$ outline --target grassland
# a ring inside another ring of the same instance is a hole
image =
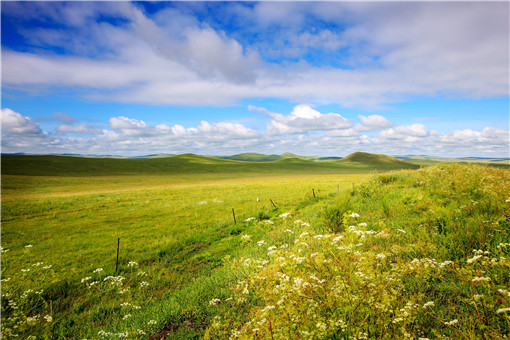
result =
[[[473,166],[454,166],[374,175],[374,164],[332,164],[314,168],[307,161],[291,159],[276,162],[252,164],[185,155],[166,159],[128,160],[99,160],[50,156],[27,160],[2,158],[2,337],[73,338],[227,338],[234,334],[247,338],[364,338],[398,338],[406,336],[480,338],[508,335],[508,314],[497,311],[509,306],[508,262],[501,259],[508,253],[509,179],[507,170]],[[278,303],[284,290],[281,274],[289,275],[289,282],[309,282],[299,291],[287,291],[288,300]],[[435,301],[434,313],[419,315],[428,299]],[[116,271],[117,239],[121,239],[119,267]],[[450,260],[444,272],[431,271]],[[490,281],[473,283],[474,277],[489,277]],[[334,289],[341,283],[351,282],[350,288]],[[297,328],[291,323],[293,317],[302,317]],[[457,318],[458,325],[439,327]],[[478,254],[483,254],[467,266],[467,260]],[[436,262],[425,269],[426,258]],[[405,309],[407,302],[419,307]],[[304,258],[297,265],[291,258]],[[233,222],[232,207],[235,211],[237,223]],[[395,277],[390,285],[387,278]]]

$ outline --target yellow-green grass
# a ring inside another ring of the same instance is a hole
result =
[[[198,157],[198,164],[216,164],[218,172],[205,173],[205,168],[181,166],[195,173],[165,173],[168,164],[151,171],[140,169],[138,175],[111,163],[94,175],[91,167],[74,171],[73,176],[2,175],[2,338],[37,336],[41,338],[143,338],[167,336],[171,339],[209,337],[224,338],[244,329],[246,338],[301,338],[307,335],[289,325],[289,314],[302,313],[302,328],[317,338],[379,337],[388,338],[445,336],[478,339],[508,335],[508,314],[496,312],[509,306],[508,297],[497,290],[510,290],[508,265],[497,257],[509,255],[506,247],[497,245],[509,243],[510,179],[508,170],[477,166],[441,166],[420,170],[367,175],[370,171],[360,163],[360,173],[334,173],[331,169],[307,168],[309,164],[293,159],[277,162],[283,169],[262,170],[219,172],[226,164]],[[313,283],[312,275],[328,283],[304,297],[299,295],[287,308],[271,310],[272,329],[264,321],[263,309],[280,301],[274,291],[278,272]],[[267,247],[290,245],[277,251],[283,256],[306,256],[303,266],[278,267]],[[451,260],[454,265],[439,273],[426,268],[406,268],[415,259],[434,259],[436,265]],[[497,263],[490,268],[478,263],[466,267],[466,261],[474,255],[473,250],[488,251]],[[485,295],[481,321],[471,303],[475,295]],[[245,296],[240,281],[250,282],[248,300],[232,306],[231,301]],[[349,225],[383,234],[376,238],[353,233]],[[399,317],[408,302],[414,306],[409,320],[392,322]],[[370,277],[372,286],[355,281],[357,269]],[[329,284],[354,280],[347,290],[338,292]],[[322,334],[314,328],[325,320],[333,320]],[[477,276],[491,278],[492,282],[471,284],[471,280]],[[424,310],[421,305],[435,300],[435,311]],[[115,272],[118,237],[120,241],[119,269]],[[455,314],[460,324],[453,328],[440,322],[454,321]],[[377,265],[378,253],[386,256],[384,266]],[[395,312],[374,308],[374,300]],[[327,241],[342,235],[341,243],[333,245]],[[250,320],[263,324],[256,333]],[[396,275],[388,270],[395,266],[400,268]],[[352,212],[360,213],[360,219],[349,217]],[[309,233],[305,240],[297,237],[304,232]],[[196,163],[196,156],[182,156]],[[328,233],[330,238],[313,238]],[[365,229],[359,226],[360,221],[368,224]],[[234,225],[232,207],[238,221]],[[345,330],[339,320],[350,325]],[[398,280],[390,285],[386,278]]]
[[[206,339],[223,339],[231,337],[242,339],[431,339],[451,338],[458,339],[502,339],[510,336],[510,173],[506,170],[477,166],[448,165],[415,171],[379,175],[334,198],[309,205],[278,219],[279,227],[262,236],[253,230],[244,237],[244,247],[252,251],[229,260],[232,269],[239,273],[228,295],[222,292],[209,301],[217,311],[205,333]],[[324,219],[316,220],[318,212]]]
[[[24,336],[30,335],[60,337],[97,337],[97,332],[111,324],[121,329],[126,326],[119,305],[127,301],[144,307],[137,317],[140,321],[147,318],[160,320],[159,327],[146,325],[142,330],[148,333],[157,332],[167,321],[169,313],[180,315],[182,306],[174,306],[172,301],[183,291],[192,290],[196,295],[201,290],[192,284],[194,280],[207,280],[211,275],[219,280],[229,274],[213,275],[225,256],[237,254],[239,244],[238,235],[246,229],[245,219],[254,215],[268,218],[303,201],[323,198],[361,180],[366,175],[302,175],[237,178],[243,174],[151,176],[65,177],[3,175],[2,187],[2,280],[2,294],[11,294],[3,299],[6,304],[12,295],[25,312],[13,322],[3,320],[8,329],[19,324]],[[103,286],[100,292],[87,288],[87,282],[80,282],[85,278],[103,279],[108,275],[124,275],[132,286],[132,295],[119,295],[118,290],[114,294]],[[138,269],[146,273],[149,286],[141,293],[136,290],[142,279],[136,276]],[[120,269],[115,274],[117,241],[120,237]],[[14,310],[3,304],[4,317],[12,317]],[[165,312],[147,312],[166,302]],[[39,315],[39,321],[32,326],[25,319]],[[51,314],[53,321],[47,324],[41,321],[43,316]],[[131,260],[138,263],[137,270],[127,266]],[[102,273],[92,273],[97,268],[104,268]],[[236,215],[237,225],[233,220],[232,207]],[[29,291],[43,291],[41,296]],[[40,269],[51,264],[50,269]],[[21,298],[27,290],[27,297]]]

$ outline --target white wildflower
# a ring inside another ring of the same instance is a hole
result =
[[[93,273],[98,273],[103,271],[103,268],[98,268],[94,270]]]
[[[128,267],[131,267],[138,266],[138,263],[133,261],[131,261],[128,263]]]
[[[281,218],[285,218],[291,215],[289,214],[291,213],[288,212],[284,213],[278,216]]]
[[[262,246],[266,244],[267,243],[263,240],[261,240],[257,242],[258,247],[259,246]]]
[[[222,301],[219,299],[215,298],[211,300],[210,299],[209,304],[210,306],[219,304]]]
[[[422,307],[424,309],[428,308],[426,307],[431,307],[435,305],[433,301],[429,301],[425,303]]]
[[[487,277],[475,277],[470,281],[475,282],[490,282],[491,280],[491,278]]]
[[[360,217],[360,215],[356,213],[351,213],[351,215],[348,215],[352,218],[356,218]]]
[[[454,325],[458,323],[458,321],[459,320],[455,319],[453,320],[452,320],[448,322],[444,322],[445,325],[449,325],[450,326]]]
[[[496,313],[498,314],[505,313],[510,311],[510,308],[501,308],[497,310]]]

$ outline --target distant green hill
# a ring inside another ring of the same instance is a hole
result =
[[[374,154],[362,152],[356,152],[335,162],[341,164],[355,166],[359,166],[371,168],[376,169],[416,169],[420,167],[420,165],[412,163],[397,159],[396,158],[381,154]]]
[[[285,158],[283,155],[278,155],[274,154],[268,155],[256,153],[240,153],[242,154],[238,154],[229,156],[218,156],[217,158],[233,160],[245,161],[256,162],[267,162],[279,160]]]
[[[302,156],[293,154],[287,152],[280,155],[274,154],[268,155],[256,153],[245,153],[237,154],[229,156],[217,156],[217,158],[235,160],[253,162],[270,162],[290,158],[297,158],[309,160],[324,160],[320,157],[308,156]]]
[[[375,170],[413,169],[420,166],[381,155],[372,156],[368,154],[349,156],[341,160],[317,162],[295,157],[290,157],[268,162],[251,162],[200,156],[192,154],[183,154],[178,156],[140,159],[130,158],[123,159],[113,158],[99,158],[46,155],[1,155],[1,170],[3,175],[59,176],[97,176],[132,175],[208,174],[219,173],[250,175],[273,174],[278,175],[307,173],[340,173],[367,172]]]

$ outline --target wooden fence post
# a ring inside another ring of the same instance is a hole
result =
[[[271,198],[270,201],[274,207],[275,208],[277,208],[273,201],[272,200]]]

